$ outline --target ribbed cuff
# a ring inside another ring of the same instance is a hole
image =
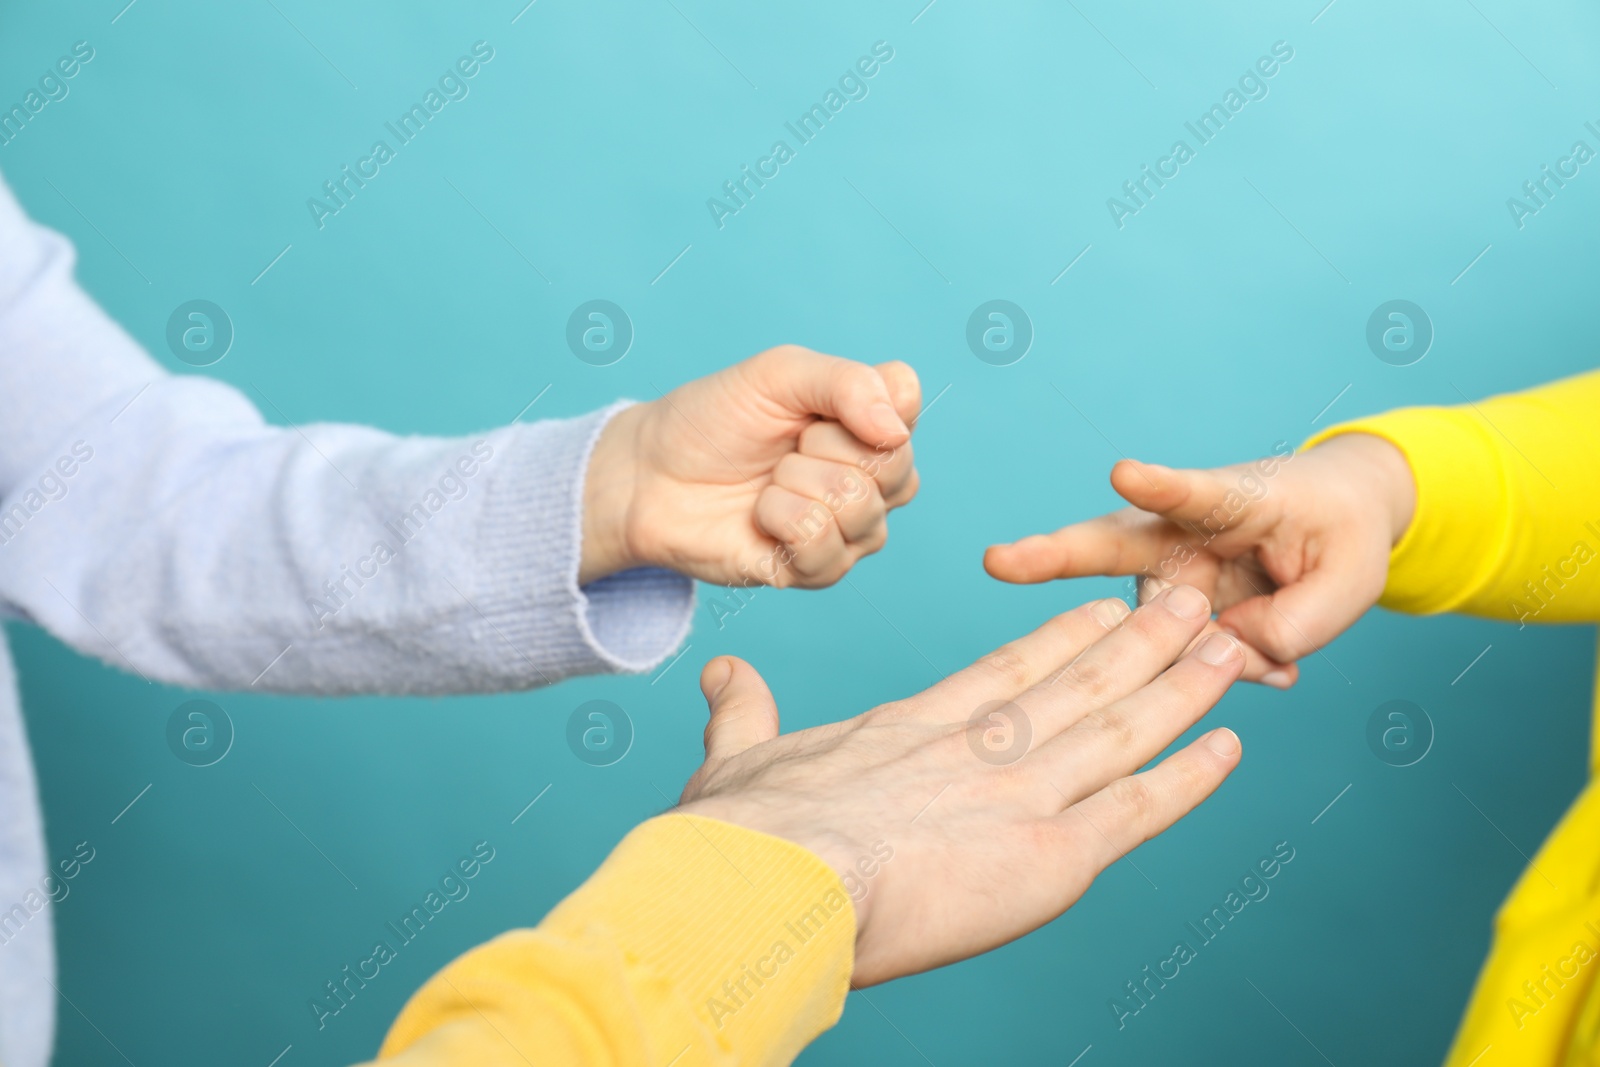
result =
[[[539,930],[569,937],[601,936],[616,944],[654,978],[664,980],[690,1005],[700,1023],[739,1064],[786,1064],[841,1016],[854,965],[855,909],[837,873],[812,852],[783,839],[708,818],[672,812],[635,827],[585,885],[550,913]]]
[[[473,598],[483,614],[488,638],[505,641],[524,662],[530,685],[577,674],[645,671],[664,660],[687,636],[695,604],[693,581],[669,571],[643,567],[578,587],[582,548],[584,485],[590,456],[607,422],[632,402],[623,401],[584,417],[519,425],[488,438],[496,454],[485,465],[492,475],[477,545],[480,577]]]
[[[1365,433],[1379,437],[1398,447],[1410,465],[1416,485],[1416,507],[1411,524],[1391,552],[1389,576],[1380,604],[1388,609],[1415,614],[1430,614],[1452,610],[1498,573],[1511,536],[1511,491],[1496,443],[1473,415],[1456,409],[1418,407],[1399,410],[1334,426],[1310,438],[1302,448],[1310,448],[1340,434]]]

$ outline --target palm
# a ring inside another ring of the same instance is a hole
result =
[[[1203,590],[1219,613],[1254,597],[1266,596],[1301,576],[1294,544],[1278,543],[1271,532],[1244,526],[1210,537],[1189,524],[1180,524],[1134,509],[1127,509],[1132,521],[1148,525],[1151,534],[1174,546],[1158,565],[1145,573],[1160,580],[1141,586],[1141,599],[1166,584],[1181,582]]]

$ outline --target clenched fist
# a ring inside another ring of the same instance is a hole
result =
[[[887,513],[910,501],[919,486],[909,438],[921,401],[919,381],[909,366],[894,361],[875,367],[793,346],[781,346],[619,413],[605,428],[591,458],[585,488],[584,537],[580,585],[637,566],[654,565],[717,584],[822,587],[838,581],[858,560],[882,548],[887,538]]]

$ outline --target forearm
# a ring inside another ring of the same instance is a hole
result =
[[[1567,622],[1600,620],[1600,376],[1593,373],[1460,407],[1405,409],[1339,426],[1313,439],[1312,445],[1338,433],[1363,432],[1387,439],[1406,456],[1416,483],[1416,514],[1393,551],[1383,606],[1414,613],[1449,611],[1527,622]]]
[[[553,911],[537,929],[511,932],[457,959],[417,992],[395,1023],[379,1055],[382,1062],[415,1067],[497,1064],[645,1065],[784,1064],[839,1017],[848,987],[855,933],[853,906],[838,875],[816,856],[792,843],[714,820],[674,814],[652,820],[632,832],[588,882]]]
[[[152,386],[111,425],[81,431],[93,457],[80,464],[62,496],[30,512],[27,494],[13,492],[0,511],[0,600],[75,645],[122,667],[178,684],[323,692],[456,692],[528,687],[578,673],[647,668],[681,641],[692,605],[692,584],[662,572],[636,571],[579,589],[582,487],[589,449],[607,414],[514,427],[462,439],[396,438],[370,429],[346,426],[271,427],[232,389],[198,378],[169,378]]]
[[[75,285],[70,244],[28,221],[0,185],[0,613],[30,618],[77,648],[150,678],[191,686],[323,692],[455,692],[527,687],[578,673],[646,668],[669,653],[686,632],[693,594],[690,581],[659,571],[636,570],[579,588],[584,551],[584,499],[591,449],[614,409],[575,420],[519,425],[461,439],[403,438],[356,426],[272,427],[240,392],[206,376],[170,376],[153,361]]]

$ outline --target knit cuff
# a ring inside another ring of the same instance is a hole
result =
[[[575,939],[600,939],[615,944],[654,980],[665,981],[690,1007],[698,1024],[738,1064],[786,1064],[841,1016],[854,966],[855,908],[838,874],[815,854],[792,842],[714,819],[669,812],[634,828],[589,880],[548,915],[539,931]]]
[[[485,466],[493,471],[478,541],[479,577],[474,598],[487,629],[485,638],[506,642],[526,667],[530,685],[578,674],[645,671],[664,660],[687,636],[696,601],[691,579],[660,568],[637,568],[581,586],[577,585],[582,553],[584,485],[591,453],[608,421],[633,402],[622,401],[583,417],[518,425],[491,439],[497,460]]]
[[[1407,408],[1334,426],[1312,437],[1302,448],[1310,448],[1340,434],[1365,433],[1382,438],[1400,450],[1410,466],[1416,486],[1416,507],[1411,523],[1391,552],[1389,575],[1380,606],[1416,615],[1451,611],[1497,574],[1510,537],[1511,492],[1496,444],[1472,415],[1451,408]]]

